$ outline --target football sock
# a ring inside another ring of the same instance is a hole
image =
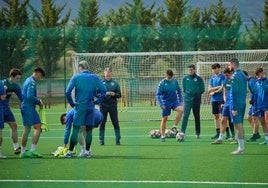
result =
[[[220,133],[218,138],[219,140],[223,140],[224,134]]]
[[[21,147],[21,153],[25,153],[26,151],[26,147]]]
[[[238,147],[239,145],[238,149],[244,151],[244,139],[237,139],[238,143]]]
[[[30,151],[35,151],[36,150],[36,146],[37,145],[33,144],[32,143]]]
[[[265,140],[268,141],[268,133],[263,134],[265,135]]]
[[[13,146],[14,150],[18,148],[19,146],[18,141],[17,143],[13,143]]]

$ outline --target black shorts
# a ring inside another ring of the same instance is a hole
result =
[[[221,106],[222,102],[216,101],[215,101],[211,103],[212,105],[212,114],[220,114],[222,110]]]

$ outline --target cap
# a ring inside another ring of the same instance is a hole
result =
[[[80,66],[84,69],[88,69],[89,67],[88,62],[84,60],[82,61],[80,61],[78,65],[79,66]]]

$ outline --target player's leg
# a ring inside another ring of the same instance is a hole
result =
[[[185,133],[186,131],[187,126],[189,117],[192,107],[192,102],[188,102],[184,103],[184,107],[183,110],[184,111],[183,115],[181,128],[181,132]]]
[[[107,120],[108,112],[109,111],[103,108],[100,108],[100,110],[103,116],[103,120],[100,125],[99,130],[99,139],[100,145],[104,145],[105,131],[105,127]]]
[[[26,153],[26,149],[28,137],[31,130],[31,126],[29,125],[24,125],[24,129],[22,134],[21,143],[21,156]]]
[[[200,104],[201,100],[200,102],[197,102],[193,104],[193,113],[195,121],[195,125],[196,137],[199,138],[201,132],[200,119],[200,106],[201,102]]]
[[[268,113],[267,113],[263,111],[263,113],[259,120],[260,120],[260,121],[264,135],[265,139],[264,141],[259,144],[268,145],[268,124],[266,120],[268,118],[265,116],[268,116]]]
[[[162,142],[166,141],[165,140],[165,135],[166,125],[168,117],[169,116],[162,116],[160,127],[161,139]]]
[[[173,129],[175,129],[173,131],[177,133],[177,127],[182,117],[183,112],[183,108],[182,104],[177,106],[175,106],[177,107],[173,110],[176,111],[175,119],[174,120],[174,124],[172,128]]]
[[[212,102],[212,113],[214,117],[214,124],[216,132],[216,134],[212,137],[210,138],[213,139],[217,139],[219,136],[220,132],[221,116],[221,103],[219,102]]]
[[[86,149],[84,154],[83,157],[90,158],[92,156],[90,150],[92,142],[92,135],[93,127],[91,126],[86,126],[86,133],[87,131],[86,140]]]
[[[12,122],[7,122],[11,129],[10,131],[10,135],[12,139],[13,143],[13,147],[14,151],[15,154],[19,154],[21,149],[19,146],[18,139],[18,132],[17,128],[18,126],[16,122],[14,121]]]
[[[116,145],[120,145],[121,134],[120,133],[120,128],[118,118],[118,113],[117,106],[112,107],[109,111],[109,115],[114,128],[115,138]]]

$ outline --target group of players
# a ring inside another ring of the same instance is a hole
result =
[[[251,105],[248,115],[248,119],[252,126],[253,132],[253,136],[247,141],[255,141],[260,138],[258,129],[259,121],[263,129],[265,141],[260,143],[268,146],[268,81],[262,68],[256,68],[254,77],[249,77],[246,72],[239,69],[239,60],[235,58],[229,61],[228,65],[222,73],[219,64],[213,64],[212,69],[214,74],[210,79],[208,89],[211,99],[216,131],[216,135],[211,138],[216,139],[212,144],[221,144],[229,121],[229,127],[231,131],[231,136],[227,129],[227,137],[234,137],[239,147],[231,154],[244,154],[244,147],[245,133],[243,123],[246,105],[247,87],[251,93],[249,102]],[[121,139],[117,107],[117,99],[121,97],[121,93],[119,84],[111,78],[111,69],[107,67],[104,71],[105,78],[102,82],[98,76],[90,72],[86,61],[81,61],[78,66],[80,72],[72,77],[66,90],[67,99],[72,109],[61,116],[62,125],[66,123],[66,128],[64,136],[64,146],[66,153],[64,157],[69,158],[73,157],[74,149],[79,140],[81,148],[80,156],[88,158],[92,156],[91,152],[92,130],[100,125],[99,140],[100,138],[100,145],[104,145],[105,124],[109,113],[114,128],[116,140],[116,145],[120,145],[120,139]],[[45,76],[45,72],[40,66],[34,69],[32,75],[25,80],[21,89],[18,82],[21,78],[22,74],[19,69],[12,69],[9,74],[9,78],[0,81],[0,158],[7,158],[2,154],[3,130],[5,121],[10,126],[14,152],[23,158],[44,157],[35,151],[41,132],[41,121],[38,113],[36,109],[36,105],[43,109],[43,102],[37,96],[37,82]],[[162,118],[160,126],[161,137],[161,141],[165,142],[165,134],[167,119],[173,109],[177,112],[172,130],[181,133],[183,142],[185,136],[189,115],[192,108],[195,121],[196,138],[200,138],[201,127],[200,126],[200,112],[201,96],[205,90],[203,79],[195,73],[195,66],[191,64],[188,68],[188,75],[183,78],[183,89],[180,88],[177,80],[173,78],[173,74],[172,70],[167,70],[166,76],[159,84],[156,94],[156,98],[162,110]],[[21,103],[20,107],[24,128],[22,136],[21,146],[19,147],[17,125],[14,115],[9,106],[9,102],[12,92],[16,94]],[[34,130],[31,147],[29,151],[26,148],[28,138],[32,126]],[[181,129],[177,129],[180,119],[183,117]],[[68,150],[66,150],[70,135],[72,127],[72,133]],[[72,98],[72,90],[75,90],[75,99]],[[95,109],[95,104],[100,105],[100,110]]]
[[[104,79],[102,80],[96,75],[92,73],[88,70],[89,64],[85,61],[81,61],[78,66],[80,72],[76,75],[72,77],[66,90],[66,95],[69,103],[72,109],[61,115],[61,123],[66,125],[63,142],[64,143],[63,148],[67,151],[63,157],[69,158],[73,156],[73,150],[78,141],[78,134],[79,136],[79,143],[81,147],[80,157],[91,158],[91,152],[92,130],[100,125],[100,131],[99,135],[100,141],[100,145],[104,145],[105,126],[108,114],[109,114],[114,128],[116,140],[116,145],[120,145],[121,136],[118,118],[117,103],[117,99],[121,97],[121,93],[119,83],[112,78],[112,72],[111,68],[105,68],[104,73]],[[41,120],[36,107],[37,106],[42,109],[44,104],[37,96],[37,81],[41,80],[45,75],[45,71],[40,66],[34,69],[33,74],[24,81],[22,89],[18,83],[23,73],[18,69],[13,69],[10,71],[9,78],[0,81],[0,158],[6,158],[6,156],[2,154],[3,133],[4,123],[8,123],[11,129],[11,136],[13,143],[14,154],[20,154],[20,158],[39,158],[44,157],[35,150],[42,131]],[[24,128],[22,136],[21,147],[18,142],[18,126],[15,120],[15,117],[10,108],[9,101],[12,93],[15,93],[20,101],[20,109]],[[34,129],[31,147],[29,151],[26,149],[28,137],[31,131],[32,126]],[[75,90],[75,100],[73,100],[72,94],[72,90]],[[71,129],[72,131],[69,148],[67,150],[70,135]],[[94,108],[96,104],[100,105],[100,109],[98,110]]]
[[[253,129],[253,136],[246,141],[255,141],[260,138],[258,130],[258,122],[261,122],[265,140],[259,144],[268,145],[268,80],[265,76],[263,68],[256,68],[254,77],[249,77],[246,71],[239,70],[239,60],[234,58],[229,61],[222,74],[220,64],[216,63],[212,65],[213,75],[210,79],[208,85],[208,91],[211,97],[212,110],[216,131],[216,135],[211,138],[216,140],[211,143],[214,144],[221,144],[226,130],[227,132],[227,138],[235,139],[233,143],[238,143],[238,148],[234,151],[230,153],[234,155],[244,154],[245,131],[243,124],[246,107],[247,87],[250,91],[250,102],[251,106],[248,115],[248,119]],[[156,94],[156,98],[162,111],[162,118],[160,126],[161,140],[163,143],[165,140],[165,134],[167,118],[171,114],[171,110],[177,111],[172,130],[180,135],[180,141],[184,141],[185,137],[186,129],[190,111],[192,108],[195,121],[196,138],[200,138],[200,112],[201,96],[204,91],[204,83],[202,78],[195,73],[195,66],[191,64],[188,68],[188,75],[183,78],[183,89],[180,88],[177,80],[173,78],[173,74],[172,70],[167,70],[165,78],[159,82]],[[182,129],[178,130],[178,123],[183,116],[181,128]],[[230,128],[231,134],[229,131],[228,126]]]

